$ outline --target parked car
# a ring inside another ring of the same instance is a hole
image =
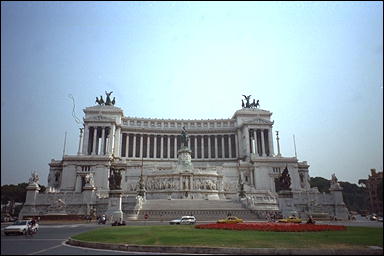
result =
[[[383,217],[379,217],[378,216],[377,221],[382,222],[383,222]]]
[[[301,223],[302,221],[301,219],[295,216],[290,216],[287,218],[279,219],[278,222],[283,223]]]
[[[11,225],[5,228],[4,231],[5,235],[14,234],[26,234],[30,225],[31,225],[31,220],[17,220]],[[36,233],[39,227],[38,223],[37,222],[33,228],[32,226],[32,231]]]
[[[176,225],[183,224],[189,225],[191,224],[195,224],[196,222],[196,218],[193,216],[183,216],[179,219],[177,219],[169,221],[169,224],[173,225],[176,224]]]
[[[243,219],[239,218],[235,216],[229,216],[224,219],[220,219],[216,222],[219,223],[225,223],[230,224],[243,223]]]

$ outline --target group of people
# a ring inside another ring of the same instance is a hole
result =
[[[266,220],[269,222],[274,222],[278,219],[282,218],[282,215],[280,213],[276,212],[271,212],[273,213],[267,213],[266,216]]]

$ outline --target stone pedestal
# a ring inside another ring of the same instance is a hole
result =
[[[337,219],[348,219],[348,215],[349,215],[348,211],[343,200],[342,192],[342,188],[340,187],[332,187],[330,188],[330,192],[333,196],[334,200],[334,217],[335,215]]]
[[[177,169],[184,171],[192,171],[191,155],[192,151],[188,148],[186,147],[184,147],[179,150],[178,151],[178,158]]]
[[[39,185],[36,183],[30,183],[26,188],[27,191],[26,196],[26,200],[24,205],[22,209],[19,214],[19,218],[21,219],[24,217],[22,216],[34,215],[38,215],[38,213],[35,206],[36,204],[36,199],[40,189]]]
[[[93,185],[87,184],[83,187],[83,193],[82,191],[83,199],[83,204],[85,204],[87,206],[85,214],[87,215],[91,215],[91,206],[94,205],[95,205],[96,201],[95,188]]]
[[[40,188],[38,184],[34,183],[30,183],[26,188],[27,192],[25,204],[35,205],[36,197],[39,192]]]
[[[282,214],[284,218],[286,218],[294,214],[297,216],[298,216],[294,205],[293,194],[290,190],[283,190],[278,192],[278,197],[279,207]]]
[[[122,197],[123,191],[121,190],[113,190],[109,191],[109,197],[108,210],[106,211],[107,219],[111,222],[123,220],[122,203]]]

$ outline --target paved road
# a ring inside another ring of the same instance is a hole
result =
[[[39,232],[32,237],[18,236],[4,236],[3,228],[11,223],[3,224],[2,222],[1,227],[1,254],[10,255],[103,255],[107,254],[112,255],[147,255],[152,253],[145,253],[125,252],[90,249],[74,247],[64,244],[64,243],[70,236],[90,230],[103,227],[105,225],[89,224],[53,224],[47,225],[41,224],[40,227]],[[325,224],[331,224],[355,226],[360,226],[383,227],[383,222],[369,221],[362,219],[360,220],[345,222],[321,222]],[[128,222],[128,225],[168,225],[168,222],[149,221],[147,222]],[[153,253],[153,255],[162,255],[159,253]]]
[[[102,227],[105,225],[89,224],[72,224],[62,225],[58,224],[48,225],[40,225],[39,232],[31,237],[20,235],[5,236],[3,231],[4,227],[10,224],[1,224],[1,255],[106,255],[104,254],[113,255],[137,255],[139,254],[146,255],[151,253],[117,252],[119,251],[100,250],[81,248],[70,246],[63,243],[71,236],[90,230]]]

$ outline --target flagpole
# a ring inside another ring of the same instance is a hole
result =
[[[293,140],[294,144],[295,156],[297,159],[296,143],[295,142],[295,136],[293,133]]]
[[[63,154],[63,159],[65,154],[66,142],[67,132],[65,130],[65,137],[64,141]]]

